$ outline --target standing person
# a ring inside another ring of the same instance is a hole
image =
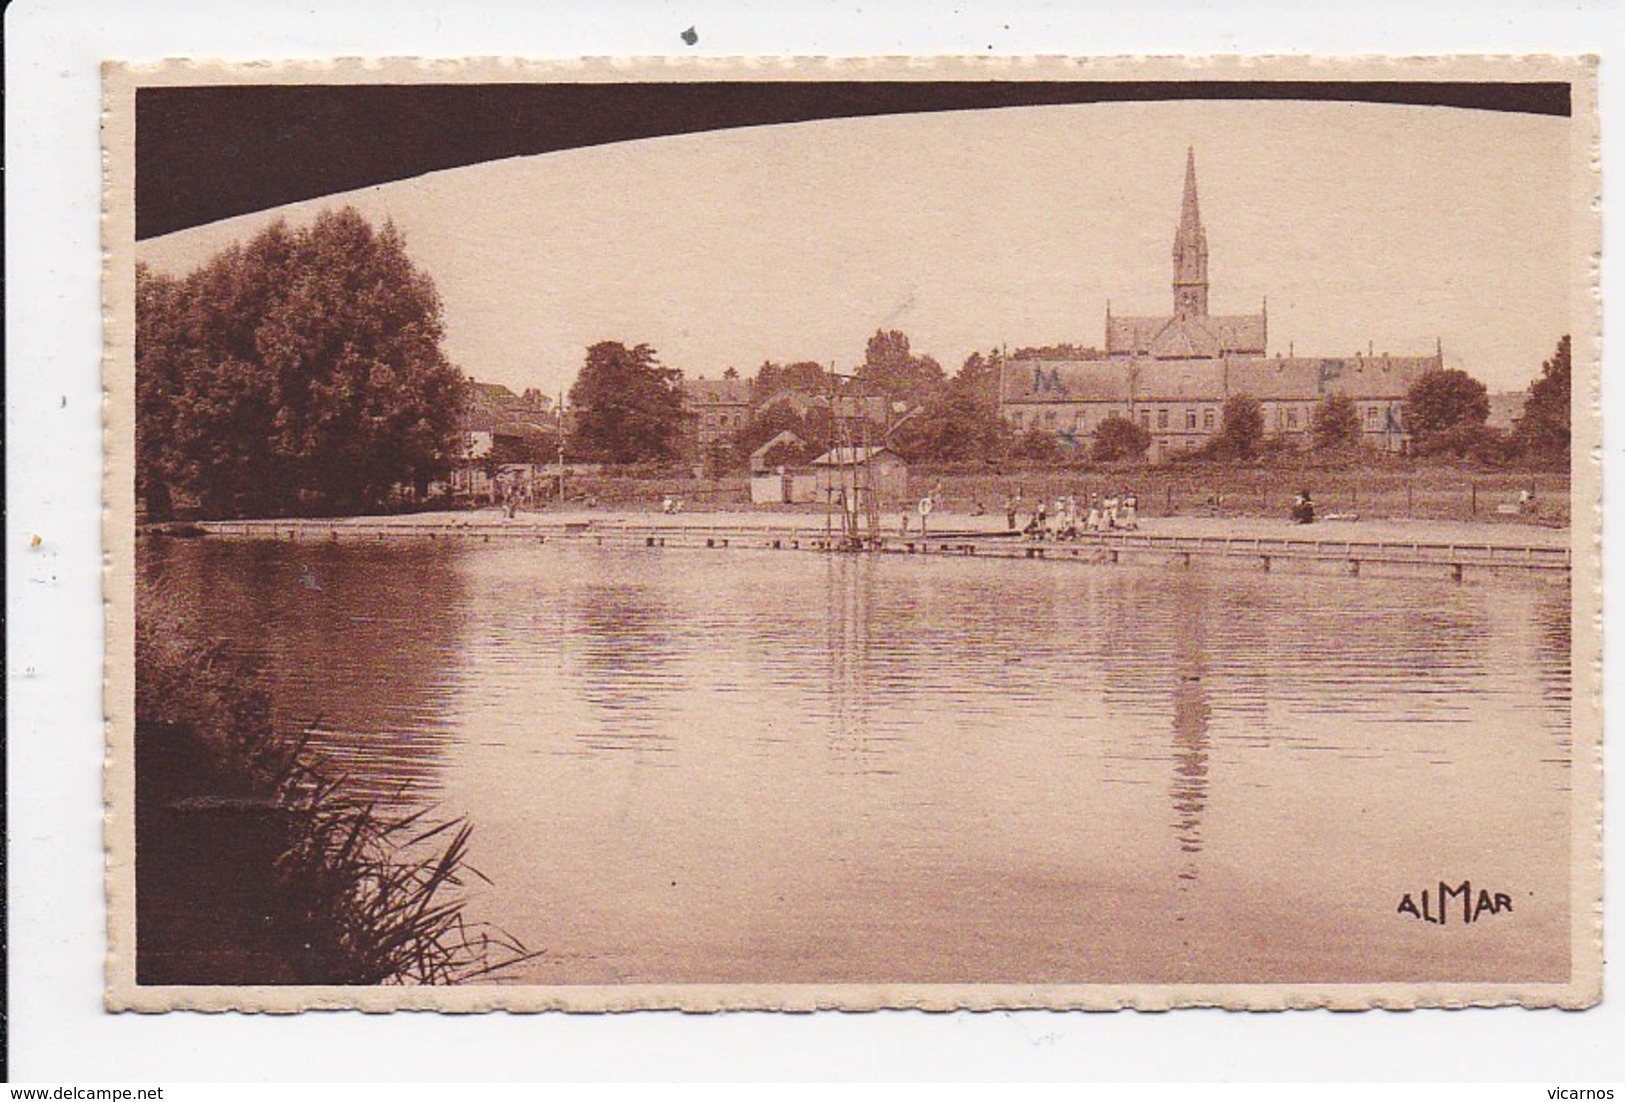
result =
[[[1118,527],[1118,515],[1120,504],[1120,498],[1114,494],[1105,499],[1103,509],[1103,522],[1106,530],[1111,530]]]
[[[899,507],[900,534],[904,539],[908,536],[910,528],[910,515],[908,505],[905,500]]]
[[[1126,529],[1137,529],[1137,511],[1138,503],[1137,494],[1131,490],[1124,495],[1123,502],[1123,524]]]
[[[1014,533],[1017,529],[1017,514],[1020,502],[1019,495],[1011,495],[1007,497],[1006,506],[1007,530]]]
[[[1042,539],[1047,531],[1047,507],[1044,499],[1040,498],[1035,513],[1032,526],[1037,537]]]

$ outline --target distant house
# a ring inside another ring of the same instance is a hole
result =
[[[816,489],[820,498],[834,497],[843,488],[863,488],[871,486],[878,500],[883,503],[904,502],[908,495],[908,465],[902,457],[888,447],[838,447],[812,460],[811,465],[816,475]]]
[[[782,466],[799,466],[805,463],[809,446],[800,436],[790,430],[781,430],[750,454],[750,470],[753,475],[774,470]]]
[[[1488,395],[1489,409],[1487,424],[1491,427],[1507,431],[1511,430],[1522,415],[1528,395],[1526,391],[1493,393]]]
[[[522,397],[504,385],[474,381],[469,385],[462,423],[464,439],[464,454],[452,473],[453,490],[479,497],[490,497],[496,488],[491,472],[504,465],[535,466],[555,459],[558,441],[558,418],[550,400],[537,389],[527,389]]]
[[[828,402],[826,397],[803,390],[791,388],[780,388],[764,396],[754,404],[754,416],[759,418],[775,408],[785,408],[799,417],[805,417],[810,410],[816,406],[827,406]]]
[[[810,449],[803,439],[788,429],[778,433],[753,452],[750,458],[751,484],[751,499],[753,503],[783,504],[816,502],[820,500],[817,475],[806,467],[805,460]]]
[[[753,421],[752,384],[750,380],[734,378],[710,379],[682,379],[680,389],[684,419],[683,430],[684,451],[692,458],[702,457],[713,445],[730,443]]]

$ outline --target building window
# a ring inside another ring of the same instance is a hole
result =
[[[1149,431],[1151,426],[1151,416],[1149,410],[1140,410],[1140,422],[1141,426],[1144,430]]]
[[[1186,427],[1187,431],[1196,431],[1198,422],[1197,419],[1197,413],[1194,409],[1186,410]]]
[[[1203,411],[1203,430],[1210,432],[1214,430],[1216,426],[1216,412],[1213,408],[1208,408]]]
[[[1368,407],[1366,411],[1366,427],[1368,431],[1375,431],[1378,427],[1378,409],[1375,407]]]
[[[1044,417],[1044,423],[1046,428],[1053,430],[1056,426],[1056,411],[1050,410],[1045,412]]]
[[[1159,409],[1157,416],[1157,426],[1159,430],[1166,430],[1169,426],[1169,411],[1166,409]]]
[[[1288,429],[1296,430],[1298,427],[1298,411],[1294,408],[1290,408],[1286,410],[1286,425]]]

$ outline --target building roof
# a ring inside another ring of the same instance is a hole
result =
[[[1037,402],[1130,401],[1130,366],[1122,361],[1092,360],[1086,361],[1021,360],[1008,362],[1001,374],[1001,401]]]
[[[1222,354],[1264,355],[1267,342],[1267,315],[1241,315],[1108,316],[1106,320],[1106,349],[1109,355],[1147,356],[1160,359],[1213,357]]]
[[[866,447],[838,447],[819,456],[811,461],[811,465],[828,467],[837,466],[849,466],[863,464],[884,455],[890,455],[896,457],[896,453],[883,446],[870,446]]]
[[[752,389],[752,380],[740,378],[704,379],[681,379],[680,386],[684,402],[696,405],[744,405],[751,403]]]
[[[557,424],[547,425],[525,420],[505,420],[493,424],[488,430],[493,436],[527,438],[551,437],[557,434]]]
[[[1226,383],[1227,362],[1215,359],[1192,360],[1156,360],[1134,362],[1133,383],[1135,401],[1222,401],[1227,392]]]
[[[1439,363],[1437,356],[1407,357],[1377,356],[1355,358],[1302,357],[1240,360],[1232,361],[1229,370],[1229,393],[1245,392],[1261,400],[1294,400],[1315,399],[1331,393],[1343,393],[1356,400],[1402,399],[1420,376]]]
[[[1022,361],[1010,363],[1004,371],[1000,399],[1002,403],[1091,402],[1221,401],[1230,394],[1245,393],[1264,401],[1312,401],[1330,393],[1343,393],[1356,400],[1401,400],[1421,374],[1440,365],[1438,355],[1415,357],[1384,356],[1343,358],[1301,357],[1234,357],[1167,360],[1151,359],[1121,359],[1110,361]]]
[[[783,444],[788,444],[800,447],[806,447],[806,442],[799,435],[787,429],[780,431],[751,453],[750,459],[754,461],[763,458],[767,453]]]
[[[470,385],[473,399],[477,401],[483,400],[499,403],[518,403],[521,398],[505,385],[486,382],[472,381]]]
[[[541,402],[528,402],[503,384],[471,381],[467,393],[463,427],[467,431],[493,432],[502,424],[513,422],[535,422],[548,416],[547,401],[537,390],[534,394]]]

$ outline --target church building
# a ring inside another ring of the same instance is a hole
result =
[[[1268,355],[1267,302],[1254,314],[1212,314],[1209,310],[1208,247],[1199,207],[1193,149],[1188,152],[1181,214],[1172,249],[1173,313],[1160,316],[1115,316],[1107,306],[1104,353],[1090,360],[1008,360],[1000,378],[1000,413],[1015,430],[1053,432],[1068,446],[1088,446],[1090,434],[1109,416],[1135,419],[1153,437],[1148,457],[1156,462],[1201,445],[1218,430],[1225,398],[1248,393],[1263,407],[1266,434],[1306,443],[1314,406],[1326,395],[1341,392],[1355,401],[1366,445],[1382,451],[1404,451],[1408,446],[1401,405],[1411,385],[1426,371],[1442,367],[1442,351],[1422,356],[1359,355],[1339,358]]]

